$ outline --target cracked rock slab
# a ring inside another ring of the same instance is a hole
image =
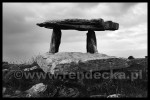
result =
[[[59,52],[54,54],[46,53],[42,55],[37,56],[36,61],[39,66],[42,68],[45,73],[50,72],[52,74],[58,73],[60,74],[64,74],[72,72],[76,73],[78,72],[82,72],[97,71],[106,70],[115,69],[124,68],[128,67],[128,59],[115,57],[116,56],[110,56],[103,54],[98,53],[92,54],[88,53],[72,52]]]

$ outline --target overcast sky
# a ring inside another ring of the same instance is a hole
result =
[[[113,31],[95,31],[97,40],[97,46],[99,53],[108,54],[106,55],[121,57],[127,57],[131,55],[135,57],[143,57],[147,55],[147,3],[3,3],[3,60],[13,62],[11,61],[16,61],[20,62],[29,60],[32,57],[36,56],[36,55],[45,53],[49,51],[52,29],[48,29],[41,27],[36,26],[36,23],[42,22],[46,20],[56,19],[75,18],[84,18],[88,19],[99,18],[103,18],[104,21],[111,20],[115,22],[119,23],[119,30]],[[62,33],[61,44],[59,50],[61,52],[81,52],[86,53],[86,35],[87,31],[63,30],[62,29]]]

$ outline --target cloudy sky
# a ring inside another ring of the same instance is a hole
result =
[[[119,23],[119,30],[113,31],[95,31],[97,40],[97,46],[99,53],[103,53],[112,56],[123,57],[127,57],[131,55],[135,57],[143,57],[147,55],[147,39],[148,41],[147,32],[147,3],[3,3],[3,56],[3,60],[11,62],[15,62],[15,61],[19,62],[26,61],[32,57],[37,56],[35,55],[42,54],[48,52],[50,46],[50,42],[52,31],[52,29],[48,29],[41,27],[36,26],[36,23],[42,22],[46,20],[56,19],[75,18],[84,18],[88,19],[99,18],[103,18],[105,21],[110,20]],[[86,35],[87,31],[63,30],[62,29],[62,34],[61,44],[59,50],[61,52],[81,52],[86,53]]]

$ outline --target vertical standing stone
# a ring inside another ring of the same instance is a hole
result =
[[[98,52],[97,48],[96,37],[95,32],[92,30],[88,30],[87,37],[86,43],[87,42],[86,48],[88,53],[97,53]]]
[[[57,53],[59,50],[59,46],[61,42],[61,29],[57,27],[54,27],[53,30],[51,38],[50,48],[49,53]]]

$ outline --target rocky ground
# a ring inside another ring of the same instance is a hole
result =
[[[104,54],[98,54],[100,53],[95,54],[81,53],[63,53],[49,54],[45,53],[47,54],[37,56],[32,64],[10,64],[6,62],[3,62],[2,70],[3,72],[3,97],[12,98],[22,98],[26,97],[27,98],[60,97],[78,97],[101,98],[114,98],[143,97],[147,97],[147,80],[148,82],[147,75],[147,58],[137,58],[133,59],[119,58],[112,56],[108,56]],[[102,77],[102,75],[106,76],[110,76],[113,72],[113,78],[106,78]],[[78,73],[82,73],[84,76],[84,78],[78,77]],[[101,77],[95,77],[95,75],[101,73]],[[104,73],[110,73],[105,75]],[[73,77],[69,77],[72,75]]]

